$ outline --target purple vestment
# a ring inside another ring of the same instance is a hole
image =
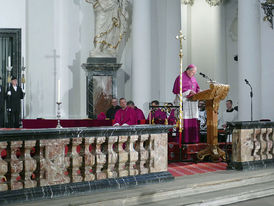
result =
[[[184,110],[183,113],[184,117],[183,121],[184,125],[184,129],[183,134],[184,134],[184,138],[183,142],[186,143],[198,143],[199,141],[199,127],[197,119],[199,115],[198,112],[198,105],[197,101],[188,101],[189,93],[191,90],[197,93],[201,90],[194,76],[190,78],[187,74],[186,70],[182,75],[182,84],[183,102],[183,106]],[[179,75],[174,82],[173,91],[174,94],[180,94],[180,75]]]
[[[182,91],[183,93],[187,91],[188,90],[192,90],[197,93],[200,91],[200,88],[195,77],[194,76],[190,78],[187,74],[186,70],[182,75]],[[180,94],[180,74],[176,79],[174,83],[173,89],[173,93],[176,94]]]
[[[123,109],[118,110],[115,115],[114,124],[118,123],[120,125],[126,124],[131,125],[135,125],[137,124],[137,120],[136,113],[134,109],[129,107],[126,107],[123,111]]]
[[[142,110],[136,107],[135,108],[136,115],[137,117],[137,121],[142,120],[146,119],[145,118],[145,117]]]
[[[175,109],[172,109],[168,118],[168,123],[169,125],[173,125],[176,124]]]
[[[106,119],[106,115],[102,112],[97,116],[97,120],[105,120]]]
[[[167,117],[165,112],[163,112],[159,107],[156,111],[152,111],[150,116],[150,112],[147,119],[150,120],[154,119],[152,118],[160,120],[165,120]]]

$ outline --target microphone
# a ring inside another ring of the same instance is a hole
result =
[[[247,79],[244,79],[245,83],[248,84],[249,84],[249,83]]]
[[[199,74],[203,77],[204,77],[205,79],[206,75],[200,72]]]
[[[200,72],[199,74],[204,78],[210,81],[211,82],[213,82],[213,80],[206,75]]]

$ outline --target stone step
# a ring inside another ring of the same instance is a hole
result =
[[[94,203],[84,204],[80,206],[97,206],[102,205],[106,206],[127,205],[194,205],[200,205],[203,201],[211,203],[215,203],[212,205],[224,205],[225,202],[232,203],[239,201],[247,200],[253,198],[268,196],[274,193],[274,172],[269,173],[260,174],[252,176],[233,178],[224,180],[208,181],[199,183],[195,183],[187,185],[187,187],[175,188],[171,189],[165,188],[159,191],[149,191],[143,190],[143,192],[135,191],[135,195],[128,194],[126,198],[125,197],[119,198],[114,198],[110,200],[106,200]],[[237,192],[232,196],[225,196],[231,192],[230,191]],[[253,192],[245,194],[246,190],[243,188],[247,188]],[[256,190],[251,190],[253,187],[258,189]],[[178,179],[175,184],[178,185]],[[257,193],[258,191],[258,195],[254,195]],[[221,197],[219,199],[215,197]],[[211,199],[208,197],[212,197]]]
[[[66,198],[32,202],[19,205],[32,206],[36,205],[45,206],[52,205],[59,206],[68,205],[72,206],[76,205],[87,206],[99,206],[134,205],[183,205],[200,204],[204,201],[206,206],[208,202],[213,202],[217,206],[219,201],[223,199],[230,203],[236,198],[237,201],[249,199],[253,197],[257,198],[263,195],[269,195],[273,194],[274,186],[274,173],[273,169],[263,169],[265,170],[249,171],[250,172],[233,171],[229,170],[210,173],[193,175],[176,178],[174,182],[147,185],[143,185],[134,189],[120,190],[113,190],[97,193],[91,193],[80,196],[70,196]],[[243,192],[248,191],[248,193]]]
[[[177,206],[181,205],[192,206],[205,205],[216,206],[227,205],[244,201],[261,198],[274,195],[274,181],[261,184],[257,184],[239,187],[231,189],[220,190],[218,191],[199,194],[187,196],[184,196],[176,198],[145,204],[139,204],[144,205],[150,206],[154,205],[161,206],[168,205]]]

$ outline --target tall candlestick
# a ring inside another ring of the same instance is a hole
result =
[[[60,80],[58,80],[58,84],[57,97],[57,102],[60,103],[61,101],[61,87]]]
[[[11,58],[12,57],[8,56],[8,67],[11,67]]]

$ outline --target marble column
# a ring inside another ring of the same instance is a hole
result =
[[[151,100],[151,28],[150,9],[151,1],[145,0],[133,0],[133,18],[132,23],[133,45],[133,51],[132,74],[132,99],[138,107],[144,111],[145,115],[148,114],[148,105]],[[158,81],[154,83],[159,83]]]
[[[238,70],[239,92],[239,113],[238,119],[241,121],[247,120],[250,121],[251,117],[250,94],[250,90],[249,86],[245,82],[245,78],[249,81],[253,88],[254,95],[253,100],[253,120],[257,120],[261,118],[260,114],[261,95],[261,90],[260,92],[261,84],[261,65],[260,36],[260,2],[256,0],[249,0],[243,1],[238,1],[238,46],[239,66]]]

